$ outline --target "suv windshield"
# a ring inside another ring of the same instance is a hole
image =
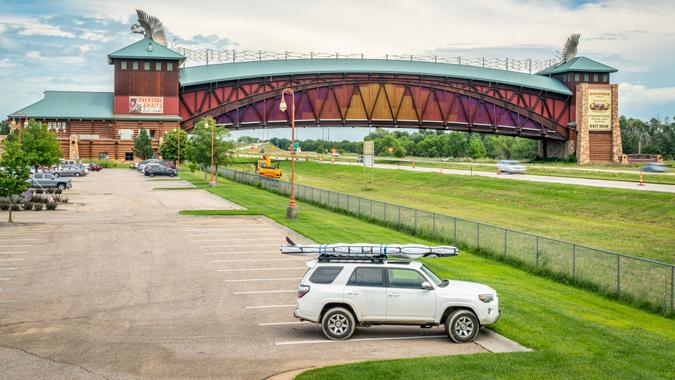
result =
[[[446,280],[442,280],[432,271],[428,268],[426,266],[422,265],[421,269],[437,286],[442,287],[446,286],[447,285],[447,281]]]

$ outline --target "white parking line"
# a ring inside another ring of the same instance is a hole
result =
[[[5,267],[7,268],[0,267],[0,270],[18,270],[18,268],[14,267],[15,268]]]
[[[249,291],[235,292],[232,294],[239,295],[262,294],[283,293],[295,293],[298,291],[296,290],[270,290],[266,291]]]
[[[289,305],[271,305],[253,306],[246,306],[245,309],[258,309],[271,308],[275,308],[294,307],[295,305],[296,304],[291,304]]]
[[[4,252],[0,252],[0,254],[23,254],[30,253],[27,251],[8,251]]]
[[[286,325],[303,324],[308,322],[298,321],[294,321],[292,322],[276,322],[260,323],[257,325],[262,326],[271,326]]]
[[[0,281],[6,281],[10,280],[10,278],[0,278]]]
[[[220,244],[218,245],[200,245],[201,248],[224,248],[233,247],[233,245],[231,244]],[[241,244],[241,246],[244,246],[249,248],[253,246],[257,246],[266,247],[270,244]],[[280,251],[278,250],[276,251],[269,251],[267,252],[272,252],[279,253]],[[244,251],[247,252],[261,252],[258,250],[256,251]]]
[[[290,280],[300,280],[303,278],[301,277],[294,277],[292,278],[276,278],[256,279],[243,279],[225,280],[225,282],[248,282],[265,281],[269,281]]]
[[[303,269],[307,269],[307,267],[285,267],[281,268],[250,268],[228,269],[219,269],[216,271],[223,272],[227,272],[246,271],[263,271],[268,270],[266,271],[273,270],[292,270]]]
[[[202,254],[209,255],[222,255],[241,254],[250,254],[257,253],[274,254],[278,254],[281,252],[277,251],[222,251],[218,252],[205,252]]]
[[[431,335],[429,336],[417,336],[395,337],[369,338],[358,338],[346,340],[311,340],[291,341],[287,341],[275,342],[275,345],[279,346],[284,345],[315,344],[328,343],[345,343],[349,342],[370,341],[400,340],[423,339],[446,338],[447,340],[447,335]]]
[[[13,258],[11,259],[0,259],[0,262],[17,261],[22,261],[25,259],[21,258]]]
[[[4,245],[2,246],[7,248],[11,247],[31,247],[34,245]]]
[[[12,242],[21,241],[37,241],[40,239],[11,239]]]
[[[213,260],[209,262],[211,263],[215,263],[236,262],[247,262],[268,261],[290,261],[303,260],[307,260],[307,258],[263,258],[259,259],[239,259],[217,260]]]

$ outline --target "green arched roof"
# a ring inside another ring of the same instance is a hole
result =
[[[496,83],[544,91],[566,95],[572,95],[571,91],[559,80],[545,76],[520,72],[453,64],[413,61],[373,59],[292,59],[288,60],[275,60],[229,63],[181,68],[180,74],[180,86],[188,86],[214,82],[261,77],[288,75],[341,73],[407,74],[456,78]]]

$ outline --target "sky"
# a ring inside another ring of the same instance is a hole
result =
[[[474,57],[554,59],[568,35],[580,32],[582,36],[578,53],[618,69],[612,80],[620,87],[619,107],[622,115],[644,119],[675,116],[675,28],[675,0],[662,1],[488,0],[479,1],[415,0],[268,1],[264,0],[232,1],[117,0],[113,1],[76,0],[70,1],[38,0],[0,1],[0,118],[41,99],[45,90],[112,91],[112,67],[107,64],[107,54],[140,39],[129,31],[135,20],[135,9],[139,7],[162,20],[169,33],[169,40],[178,46],[222,49],[318,52],[363,53],[367,55],[402,54]],[[330,131],[332,138],[350,138],[367,132],[341,131],[336,128]],[[305,138],[325,137],[327,131],[308,131]],[[255,132],[251,134],[273,137],[281,132]]]

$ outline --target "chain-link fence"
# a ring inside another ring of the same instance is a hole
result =
[[[311,52],[306,53],[285,51],[281,52],[258,50],[223,50],[203,48],[191,48],[179,46],[172,47],[186,57],[185,65],[188,66],[258,61],[304,59],[316,60],[339,59],[381,59],[395,61],[415,61],[464,65],[521,72],[535,73],[558,63],[560,59],[526,59],[505,57],[501,58],[471,57],[462,57],[458,56],[448,57],[433,55],[405,55],[397,54],[369,55],[357,53],[333,53]]]
[[[674,312],[675,292],[675,265],[613,252],[473,221],[411,208],[308,186],[295,184],[296,199],[350,214],[420,235],[483,251],[491,255],[525,264],[536,269],[589,285],[603,293],[656,306],[665,314]],[[257,186],[263,189],[283,194],[290,194],[290,183],[233,170],[220,168],[220,175],[236,182]]]

